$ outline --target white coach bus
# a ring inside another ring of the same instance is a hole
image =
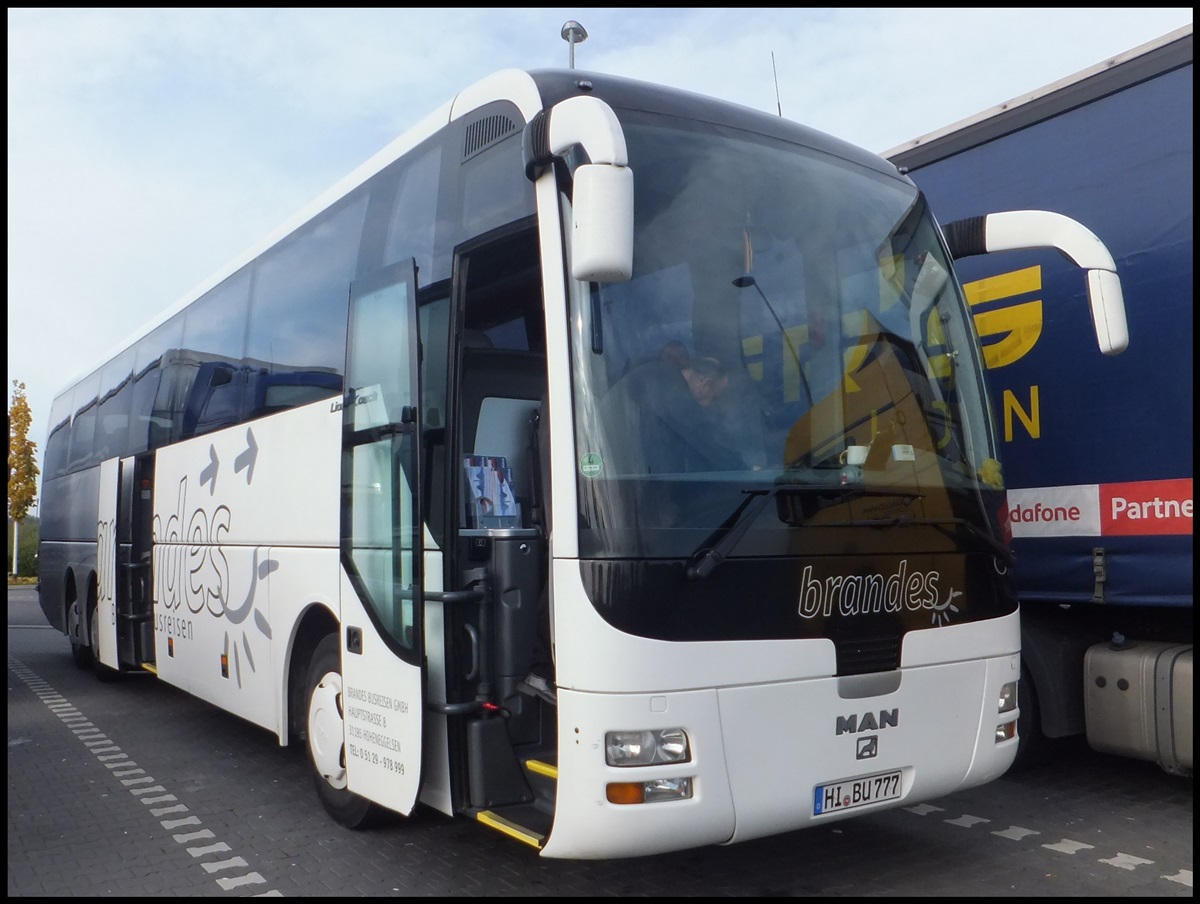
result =
[[[338,823],[357,828],[420,806],[477,820],[556,858],[624,857],[753,839],[942,796],[1002,775],[1016,754],[1019,611],[1009,576],[1003,487],[977,336],[951,262],[955,255],[1050,244],[1068,250],[1089,273],[1096,329],[1105,352],[1124,345],[1120,284],[1087,233],[1048,214],[1007,212],[941,230],[914,184],[886,160],[782,118],[673,89],[577,70],[502,71],[468,88],[63,390],[53,405],[41,500],[40,600],[48,621],[68,636],[77,662],[105,678],[147,672],[307,750],[320,800]]]

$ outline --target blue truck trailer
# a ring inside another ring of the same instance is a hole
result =
[[[1171,774],[1192,774],[1193,503],[1192,26],[1187,26],[1068,78],[882,154],[910,174],[944,222],[1011,207],[1040,209],[1069,216],[1093,231],[1113,255],[1124,294],[1130,344],[1119,356],[1102,356],[1077,324],[1087,303],[1079,272],[1070,262],[1041,250],[966,258],[957,262],[985,349],[994,415],[1000,420],[1003,464],[1022,617],[1021,764],[1042,758],[1067,736],[1084,734],[1095,750],[1157,762]]]

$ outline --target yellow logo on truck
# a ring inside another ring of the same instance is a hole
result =
[[[1040,336],[1043,322],[1042,301],[1039,299],[975,313],[974,320],[983,349],[985,364],[991,370],[1014,363],[1033,348]],[[964,290],[968,303],[973,306],[1042,290],[1040,265],[964,284]]]

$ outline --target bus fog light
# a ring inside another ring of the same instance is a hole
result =
[[[605,756],[607,765],[620,767],[641,766],[662,763],[687,762],[690,758],[690,747],[686,733],[680,727],[667,729],[612,731],[605,733]]]
[[[687,777],[652,780],[645,783],[645,802],[649,803],[668,800],[683,800],[692,798],[692,779]]]
[[[1003,685],[1000,692],[998,704],[998,712],[1002,714],[1010,712],[1016,708],[1017,702],[1017,682],[1011,682]]]
[[[609,783],[606,787],[606,798],[611,804],[628,805],[666,801],[691,799],[693,795],[693,777],[673,777],[640,782],[629,782]]]
[[[997,743],[1013,739],[1016,735],[1016,721],[1004,723],[998,725],[996,730],[995,741]]]

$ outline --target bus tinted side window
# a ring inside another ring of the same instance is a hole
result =
[[[132,370],[134,359],[134,350],[129,348],[103,368],[100,386],[100,397],[98,415],[94,436],[96,462],[126,454],[129,440],[129,424],[132,395]]]
[[[98,372],[82,382],[76,387],[73,399],[75,410],[71,423],[68,471],[76,471],[94,464],[95,443],[94,438],[98,406],[98,392],[100,377]]]
[[[162,446],[170,440],[170,420],[157,419],[153,410],[162,376],[164,360],[170,350],[177,349],[182,341],[184,315],[180,312],[137,342],[134,368],[129,439],[127,453],[132,455]]]
[[[355,274],[368,200],[365,192],[307,224],[264,255],[258,265],[251,304],[246,356],[273,373],[292,373],[305,370],[323,370],[342,374],[344,367],[347,310],[350,284]]]

